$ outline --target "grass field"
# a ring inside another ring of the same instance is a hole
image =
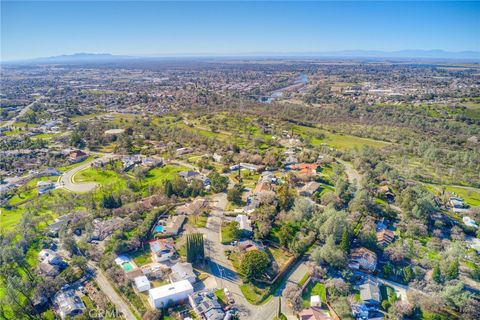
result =
[[[50,177],[46,177],[38,178],[33,179],[30,181],[25,185],[19,188],[17,193],[10,199],[8,203],[10,206],[14,206],[18,204],[23,202],[28,201],[37,196],[39,196],[38,190],[37,190],[36,186],[39,181],[51,181],[56,182],[58,179],[58,177],[54,176]]]
[[[473,207],[480,206],[480,189],[470,188],[458,186],[441,185],[429,184],[425,184],[426,188],[438,195],[442,192],[442,187],[445,187],[446,192],[454,194],[464,199],[465,203],[466,203]]]
[[[92,168],[87,168],[89,169],[83,170],[76,174],[73,178],[74,182],[95,182],[103,186],[108,186],[115,190],[119,190],[126,187],[126,181],[124,177],[120,174],[112,170],[107,170]]]
[[[307,137],[311,138],[311,144],[314,146],[320,146],[324,143],[331,147],[339,149],[347,150],[357,148],[364,146],[368,146],[376,148],[381,148],[389,144],[382,141],[358,137],[350,135],[347,135],[332,133],[328,131],[316,128],[302,126],[296,125],[293,129],[294,133],[300,134],[303,138]],[[323,134],[326,138],[317,138]]]
[[[165,165],[165,166],[153,169],[148,172],[144,181],[148,185],[158,185],[158,186],[162,185],[165,181],[173,179],[175,175],[182,171],[188,170],[188,168],[184,166],[172,165]]]
[[[52,222],[56,215],[52,210],[52,206],[62,198],[65,199],[69,192],[61,189],[55,189],[42,195],[40,198],[34,200],[10,209],[0,208],[0,235],[18,226],[23,216],[30,208],[34,211],[36,216],[44,216],[49,218],[44,220],[41,225],[45,226],[49,223]]]

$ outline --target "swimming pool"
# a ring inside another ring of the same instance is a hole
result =
[[[161,233],[163,232],[163,226],[159,225],[157,225],[154,230],[156,231],[154,232]]]
[[[126,263],[122,264],[122,268],[127,272],[132,270],[133,269],[134,269],[133,265],[129,262],[124,262]]]

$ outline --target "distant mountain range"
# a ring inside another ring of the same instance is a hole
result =
[[[312,58],[316,57],[331,58],[359,58],[412,60],[410,59],[461,60],[480,61],[480,52],[474,51],[469,51],[453,52],[441,50],[412,50],[390,51],[360,50],[346,50],[344,51],[314,52],[302,52],[280,53],[271,52],[263,53],[223,54],[180,54],[141,56],[114,55],[110,54],[78,53],[73,54],[39,58],[19,61],[9,61],[3,63],[22,64],[76,63],[97,62],[118,62],[124,60],[133,60],[167,58],[173,58],[178,57],[185,58],[230,57],[228,58],[237,57],[241,58],[252,57],[263,57],[261,58],[272,57],[278,58],[287,57],[308,57]]]

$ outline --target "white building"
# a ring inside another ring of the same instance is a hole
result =
[[[177,303],[183,300],[188,299],[188,296],[194,292],[192,284],[187,280],[182,280],[174,283],[155,288],[149,290],[149,301],[152,307],[159,309],[168,306],[169,303]]]
[[[193,285],[196,281],[196,276],[193,270],[193,268],[191,264],[187,262],[183,263],[177,263],[173,266],[171,268],[172,273],[171,278],[175,281],[188,280]]]
[[[247,231],[252,232],[252,229],[251,222],[248,217],[249,216],[243,215],[237,215],[235,219],[239,224],[239,229]]]
[[[143,292],[151,289],[151,286],[149,281],[147,277],[143,275],[144,276],[141,276],[134,278],[134,283],[135,287],[139,292]]]

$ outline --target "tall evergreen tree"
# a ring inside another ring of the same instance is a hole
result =
[[[203,234],[199,233],[198,233],[187,235],[186,250],[187,261],[191,263],[195,263],[199,261],[203,261],[205,257],[204,250],[204,243]]]
[[[438,262],[434,267],[432,273],[432,280],[438,283],[441,283],[442,279],[440,268],[438,264]]]
[[[345,227],[342,234],[341,243],[340,241],[340,246],[343,251],[348,254],[350,250],[350,238],[349,234],[348,229],[349,228]]]

